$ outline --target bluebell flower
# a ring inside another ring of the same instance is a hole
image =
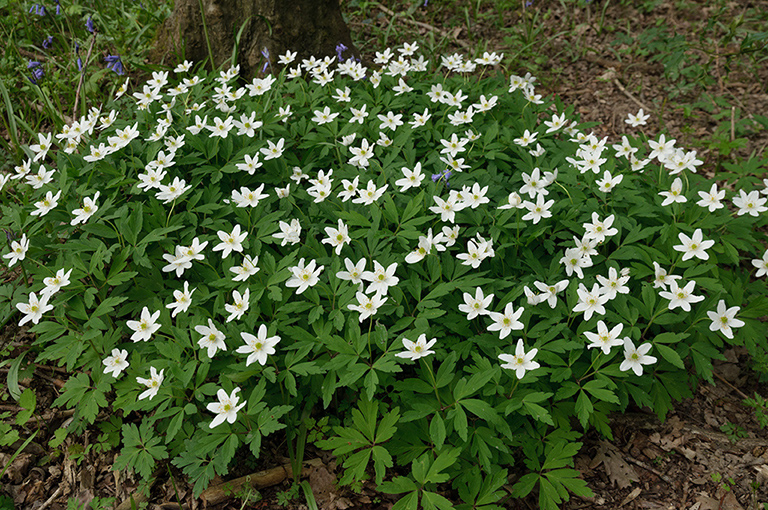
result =
[[[107,68],[112,70],[119,75],[124,75],[124,69],[119,55],[109,55],[104,59],[107,63]]]
[[[427,7],[428,1],[429,0],[425,0],[423,6],[423,7]]]
[[[34,14],[36,14],[40,16],[45,16],[45,7],[41,4],[33,4],[29,11],[27,12]]]
[[[56,8],[55,13],[57,16],[61,14],[61,8],[60,1],[58,0],[56,0]]]
[[[28,63],[27,68],[31,70],[31,77],[27,77],[32,84],[37,85],[40,80],[44,77],[44,72],[43,65],[39,62],[30,60]]]
[[[47,49],[52,45],[53,41],[53,36],[48,36],[47,38],[43,40],[42,44],[42,48]]]
[[[264,47],[261,51],[262,56],[267,60],[262,68],[261,73],[263,74],[270,65],[270,55],[269,51],[267,47]]]
[[[80,44],[76,43],[75,50],[77,56],[76,63],[77,61],[78,71],[81,72],[82,72],[82,61],[80,57],[79,56],[79,45]]]
[[[339,62],[343,61],[342,53],[349,49],[342,43],[338,43],[335,49]]]
[[[437,182],[441,180],[445,182],[446,186],[450,187],[449,180],[453,173],[449,170],[447,169],[443,171],[443,172],[431,175],[433,182]]]
[[[94,33],[94,27],[93,23],[92,16],[89,16],[88,20],[86,22],[86,28],[90,33]]]

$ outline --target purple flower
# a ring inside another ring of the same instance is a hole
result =
[[[77,61],[78,71],[81,72],[82,72],[82,62],[80,57],[79,56],[79,45],[80,44],[76,43],[75,50],[77,56],[76,63]]]
[[[452,176],[452,172],[447,169],[442,172],[436,174],[432,174],[432,178],[433,182],[437,182],[441,180],[445,182],[446,186],[450,186],[449,182],[449,178]]]
[[[55,13],[57,16],[60,15],[61,11],[61,7],[60,2],[59,0],[56,0],[56,8]]]
[[[53,36],[48,36],[47,38],[43,40],[42,44],[42,48],[47,49],[52,45],[53,41]]]
[[[267,60],[262,68],[261,73],[263,74],[270,65],[270,55],[269,51],[267,47],[264,47],[261,51],[262,56]]]
[[[425,0],[423,6],[423,7],[427,7],[428,1],[429,0]]]
[[[37,61],[31,61],[31,59],[28,63],[27,68],[31,70],[31,77],[27,77],[32,84],[37,85],[39,80],[41,80],[44,76],[44,71],[43,67],[41,63]]]
[[[349,49],[342,43],[338,43],[335,49],[339,62],[343,61],[342,53]]]
[[[27,12],[31,13],[36,14],[40,16],[45,16],[45,7],[41,4],[33,4],[29,11]]]
[[[86,22],[86,28],[90,33],[94,33],[94,27],[93,23],[92,16],[89,16],[88,20]]]
[[[112,70],[119,75],[124,75],[124,69],[119,55],[109,55],[104,59],[107,63],[107,68]]]

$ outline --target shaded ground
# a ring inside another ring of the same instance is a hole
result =
[[[652,138],[664,129],[684,147],[697,149],[705,164],[702,171],[717,176],[729,163],[738,164],[748,157],[765,158],[768,135],[759,118],[768,114],[768,66],[763,62],[727,56],[739,50],[738,39],[729,42],[726,28],[707,28],[708,21],[717,17],[723,27],[732,26],[740,13],[749,21],[762,11],[763,30],[767,30],[768,1],[718,2],[628,2],[651,10],[605,1],[582,6],[573,2],[535,2],[531,8],[475,9],[475,2],[432,2],[403,15],[414,2],[385,2],[386,6],[351,0],[342,2],[361,49],[370,58],[385,46],[415,40],[439,53],[471,51],[476,48],[499,51],[515,58],[506,73],[523,74],[529,70],[540,79],[539,92],[558,94],[566,104],[573,104],[583,120],[596,123],[595,132],[615,142],[624,130],[623,118],[641,108],[652,115],[644,132]],[[768,389],[749,368],[750,362],[738,349],[725,352],[728,361],[715,367],[716,385],[701,384],[692,400],[679,403],[664,423],[639,409],[612,419],[613,441],[589,434],[575,464],[595,493],[594,499],[572,499],[564,508],[728,510],[761,508],[768,500],[768,435],[743,400],[756,392],[768,397]],[[138,483],[127,474],[110,472],[114,454],[108,444],[110,431],[107,413],[82,438],[68,438],[57,451],[47,446],[56,429],[65,425],[70,413],[50,407],[68,375],[61,369],[40,366],[20,382],[37,390],[38,415],[30,421],[31,431],[40,424],[38,436],[10,466],[0,482],[0,493],[11,495],[17,509],[65,509],[70,497],[97,509],[93,496],[127,502],[121,509],[130,508],[129,495]],[[223,501],[206,506],[217,509],[262,508],[302,508],[303,497],[286,501],[285,447],[276,441],[258,462],[244,459],[233,472],[232,478],[263,470],[278,484],[260,491],[260,499],[243,500],[249,491],[223,495]],[[395,500],[365,484],[358,493],[334,488],[336,470],[333,458],[310,447],[307,457],[316,460],[304,470],[322,508],[390,508]],[[203,508],[206,500],[193,500],[190,487],[176,470],[162,467],[150,494],[151,508]],[[14,358],[28,348],[31,340],[25,330],[9,325],[0,334],[0,347],[8,345]],[[675,67],[659,61],[660,56],[674,54],[669,43],[683,33],[700,46],[690,50]],[[534,496],[503,503],[506,508],[538,508]],[[0,468],[7,464],[18,445],[0,450]],[[11,419],[19,409],[6,400],[0,407]],[[666,36],[659,36],[659,22],[670,28]],[[764,163],[755,171],[761,176],[766,170]],[[754,58],[768,58],[764,51]]]

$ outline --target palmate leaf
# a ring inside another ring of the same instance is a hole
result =
[[[144,479],[149,478],[158,460],[167,458],[168,454],[166,447],[161,444],[162,438],[153,435],[154,430],[149,422],[143,422],[139,428],[134,424],[126,424],[122,426],[123,446],[120,454],[115,460],[113,468],[117,470],[126,469],[132,469]]]

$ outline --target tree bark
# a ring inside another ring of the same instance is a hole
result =
[[[360,55],[352,43],[349,29],[341,16],[339,0],[176,0],[172,14],[158,30],[153,60],[165,60],[170,58],[187,59],[198,63],[209,57],[209,41],[214,67],[228,68],[236,42],[237,34],[242,30],[237,49],[236,63],[240,65],[240,75],[248,79],[261,73],[266,63],[273,67],[277,65],[278,56],[289,50],[298,52],[298,58],[319,57],[337,54],[336,47],[341,43],[350,49],[343,52],[343,58]],[[200,13],[201,2],[205,13],[204,20]]]

